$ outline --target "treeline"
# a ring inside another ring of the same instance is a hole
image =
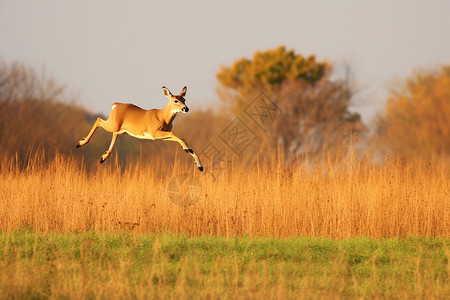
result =
[[[261,160],[269,160],[278,155],[282,155],[286,162],[290,163],[309,157],[322,156],[325,150],[354,148],[379,153],[398,153],[409,156],[413,155],[428,156],[434,154],[447,155],[450,151],[450,66],[444,66],[439,70],[416,72],[395,89],[386,103],[386,110],[379,113],[372,125],[363,124],[359,114],[350,110],[354,93],[354,84],[349,78],[336,76],[330,63],[316,60],[314,56],[305,57],[283,47],[264,51],[259,51],[251,58],[242,58],[230,66],[222,66],[217,75],[219,85],[218,92],[221,109],[195,111],[185,115],[179,115],[175,121],[174,132],[188,141],[207,167],[220,167],[236,159],[243,160],[257,157]],[[89,132],[98,115],[93,114],[71,99],[64,86],[20,63],[8,64],[0,60],[0,156],[17,158],[17,162],[24,164],[29,156],[39,151],[44,153],[46,159],[53,157],[56,153],[77,156],[89,167],[95,166],[100,156],[109,146],[112,135],[101,129],[97,130],[89,145],[75,150],[76,143]],[[189,163],[191,159],[173,142],[139,140],[122,134],[118,139],[111,161],[116,157],[122,162],[132,159],[139,159],[146,163],[163,159],[165,163],[173,164],[175,156],[178,161]],[[368,136],[370,125],[374,128],[372,136]]]

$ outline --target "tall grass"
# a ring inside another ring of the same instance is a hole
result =
[[[243,166],[235,165],[228,169],[200,173],[191,165],[175,164],[171,165],[166,162],[130,162],[121,167],[114,159],[88,172],[80,161],[58,155],[47,164],[37,155],[22,169],[13,158],[4,158],[1,162],[0,185],[0,231],[12,231],[25,227],[41,232],[84,232],[89,230],[114,232],[131,230],[139,234],[160,231],[183,233],[193,236],[208,235],[235,236],[240,235],[281,237],[296,236],[317,236],[335,238],[364,236],[373,238],[419,236],[450,236],[450,190],[449,167],[437,160],[409,160],[398,158],[387,159],[380,164],[353,157],[338,162],[326,156],[321,161],[310,163],[306,161],[288,168],[281,162],[265,165]],[[198,201],[190,206],[179,206],[170,201],[171,180],[174,176],[190,178],[197,185]]]

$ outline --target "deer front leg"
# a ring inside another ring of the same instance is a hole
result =
[[[161,139],[169,141],[174,141],[179,143],[185,152],[190,154],[193,158],[195,163],[200,171],[203,171],[203,167],[198,157],[194,152],[188,145],[186,141],[178,137],[172,132],[158,131],[156,135],[156,139]]]

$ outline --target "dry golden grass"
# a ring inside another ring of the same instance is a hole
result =
[[[349,158],[343,163],[336,163],[326,156],[322,161],[313,163],[304,162],[287,169],[282,162],[269,165],[246,167],[234,166],[228,170],[200,173],[190,164],[186,166],[177,163],[173,166],[164,162],[146,163],[128,162],[125,167],[119,167],[114,158],[90,172],[86,171],[82,164],[72,159],[59,156],[49,163],[43,163],[37,154],[25,168],[19,168],[13,159],[6,158],[1,161],[0,186],[0,231],[11,231],[27,227],[39,232],[84,232],[88,230],[117,232],[129,229],[139,234],[160,231],[167,231],[192,235],[219,235],[228,237],[239,235],[280,237],[297,236],[317,236],[339,238],[365,236],[373,238],[419,236],[450,236],[450,192],[449,167],[435,159],[428,162],[423,160],[387,159],[383,164],[376,164],[363,159]],[[190,179],[200,188],[198,202],[188,207],[179,207],[169,200],[168,183],[173,176],[184,173],[194,176]]]

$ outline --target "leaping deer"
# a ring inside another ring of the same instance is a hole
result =
[[[184,97],[188,87],[184,87],[180,94],[175,96],[163,85],[164,95],[169,98],[168,104],[162,109],[155,109],[145,110],[132,104],[117,103],[113,103],[111,112],[107,120],[98,118],[89,133],[86,137],[78,141],[76,148],[80,147],[88,143],[95,131],[99,126],[103,128],[107,131],[113,133],[111,143],[107,151],[101,157],[99,163],[103,163],[111,154],[118,135],[126,133],[136,138],[153,140],[160,139],[178,142],[184,150],[192,156],[199,170],[203,172],[203,167],[198,157],[188,145],[186,141],[176,136],[172,131],[172,123],[179,112],[187,113],[190,109],[186,106]]]

